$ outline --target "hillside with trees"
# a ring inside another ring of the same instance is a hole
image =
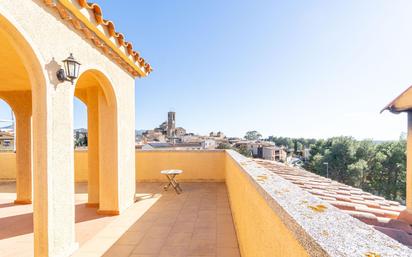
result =
[[[304,168],[315,173],[326,177],[326,162],[328,167],[328,173],[330,178],[348,185],[360,188],[366,191],[383,196],[388,199],[399,201],[404,203],[406,195],[406,142],[404,137],[397,141],[383,142],[375,142],[368,140],[358,141],[351,137],[342,137],[329,138],[325,140],[284,138],[280,137],[270,137],[267,139],[274,142],[279,146],[283,145],[291,149],[296,154],[304,148],[310,148],[310,155],[309,159],[305,164]]]

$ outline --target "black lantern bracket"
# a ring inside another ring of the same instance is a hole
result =
[[[74,80],[78,78],[79,74],[80,66],[81,64],[77,61],[76,61],[72,54],[71,52],[69,57],[62,61],[64,66],[64,69],[62,68],[58,70],[56,74],[57,78],[60,82],[63,82],[68,81],[72,83],[72,85],[74,84]]]

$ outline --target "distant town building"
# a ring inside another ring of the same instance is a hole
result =
[[[208,139],[201,142],[202,149],[214,149],[218,146],[217,145],[215,140]]]
[[[251,151],[253,157],[258,158],[263,158],[263,147],[273,147],[276,145],[272,142],[264,141],[260,141],[258,140],[256,141],[249,141],[247,144],[247,148],[250,152]]]
[[[152,130],[148,130],[142,134],[142,141],[148,142],[153,141],[162,142],[166,142],[166,136],[163,132],[163,131],[156,129]]]
[[[8,132],[0,131],[0,151],[14,151],[14,136],[12,133]]]
[[[186,130],[184,128],[180,127],[179,127],[175,129],[175,136],[178,137],[182,137],[186,134]]]
[[[219,131],[220,132],[214,133],[216,132],[210,132],[209,136],[212,137],[221,138],[225,138],[225,137],[224,133]]]
[[[149,142],[141,147],[142,150],[201,150],[206,149],[202,143],[203,142],[195,143],[179,143],[175,144],[169,143],[153,142]]]
[[[186,129],[182,127],[176,127],[176,112],[168,112],[167,120],[159,125],[158,127],[151,130],[142,131],[139,135],[136,135],[136,144],[135,142],[136,149],[142,149],[144,150],[153,149],[215,149],[219,144],[228,142],[224,134],[220,131],[216,133],[213,132],[208,136],[195,135],[194,133],[188,133]]]
[[[273,146],[271,147],[262,147],[262,159],[275,161],[286,162],[287,158],[287,152],[283,147],[279,147]]]

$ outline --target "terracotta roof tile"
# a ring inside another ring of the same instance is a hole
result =
[[[259,164],[317,197],[326,201],[346,213],[358,219],[363,222],[372,226],[383,233],[410,247],[412,246],[412,225],[398,219],[400,215],[406,208],[399,203],[394,201],[387,200],[383,197],[374,195],[370,193],[320,176],[302,169],[290,167],[278,162],[255,159],[255,162]]]
[[[412,236],[404,231],[397,229],[382,227],[378,226],[374,226],[374,228],[403,244],[408,246],[412,248]]]
[[[103,36],[99,36],[89,30],[88,28],[81,25],[80,21],[73,17],[70,11],[65,8],[62,3],[50,0],[43,0],[45,4],[56,9],[61,17],[61,18],[70,22],[73,26],[75,28],[83,32],[85,36],[93,42],[97,47],[102,49],[103,51],[114,59],[125,68],[134,75],[138,75],[132,66],[135,65],[142,69],[147,75],[153,70],[150,64],[141,57],[139,52],[135,51],[131,42],[125,41],[125,37],[121,32],[116,31],[114,23],[112,21],[104,19],[101,7],[97,4],[93,3],[89,3],[85,0],[75,0],[79,6],[91,12],[93,21],[89,18],[85,16],[88,19],[94,24],[95,23],[105,31],[108,31]],[[118,54],[112,53],[110,44],[112,38],[114,38],[118,45],[114,47],[121,51],[124,58],[120,57]],[[103,38],[107,38],[107,42],[103,43],[100,39]],[[133,65],[129,67],[130,61]],[[78,8],[79,7],[72,5]]]

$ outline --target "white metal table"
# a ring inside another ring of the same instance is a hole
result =
[[[169,182],[168,184],[164,186],[164,190],[167,191],[171,185],[173,187],[177,194],[179,194],[183,191],[182,190],[179,184],[176,179],[176,176],[184,172],[181,170],[162,170],[160,173],[166,176]]]

